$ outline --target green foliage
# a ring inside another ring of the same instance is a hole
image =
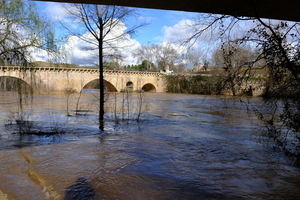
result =
[[[216,95],[221,94],[222,90],[222,83],[221,85],[222,78],[218,76],[213,76],[215,77],[209,76],[203,76],[199,75],[195,76],[189,76],[189,77],[181,75],[166,75],[165,77],[167,84],[167,90],[168,92],[179,93],[202,94],[209,95]]]
[[[141,71],[147,71],[148,61],[144,61],[140,64],[136,65],[128,65],[124,66],[124,69],[128,70]]]
[[[145,71],[146,70],[145,66],[144,66],[141,64],[137,65],[131,65],[129,68],[133,70],[140,71]]]

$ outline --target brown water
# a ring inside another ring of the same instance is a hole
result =
[[[225,98],[210,96],[178,95],[172,94],[146,94],[144,98],[142,120],[138,123],[133,120],[114,122],[114,112],[106,114],[106,129],[104,133],[98,132],[97,113],[97,107],[93,102],[93,95],[85,94],[80,101],[81,115],[74,116],[76,97],[70,100],[71,116],[66,116],[66,102],[64,97],[60,95],[44,96],[35,96],[25,109],[26,113],[26,119],[33,121],[39,129],[46,130],[56,128],[66,134],[55,136],[19,136],[14,125],[9,125],[14,112],[18,110],[16,106],[17,99],[10,93],[0,93],[0,200],[5,199],[35,200],[48,199],[117,199],[121,200],[200,199],[300,199],[300,170],[292,165],[291,161],[282,154],[266,144],[267,139],[260,135],[262,126],[253,113],[247,111],[247,105],[260,107],[262,102],[259,98],[243,99],[247,104],[241,102],[239,98]],[[112,100],[107,100],[107,109],[114,110],[114,106],[110,104]],[[117,99],[122,103],[122,94],[118,94]],[[137,114],[131,112],[130,119],[135,118]],[[134,103],[131,103],[131,111],[135,112]],[[121,112],[122,108],[116,108],[117,112]],[[121,113],[118,118],[123,118]],[[115,99],[112,94],[110,98]]]

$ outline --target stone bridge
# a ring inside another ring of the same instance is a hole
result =
[[[43,93],[54,91],[63,91],[68,88],[74,89],[78,92],[82,90],[82,89],[99,88],[99,69],[81,68],[72,68],[50,67],[31,67],[9,66],[0,66],[0,88],[7,87],[5,85],[9,81],[1,81],[1,79],[7,80],[11,78],[19,81],[29,86],[36,91]],[[146,92],[165,92],[165,83],[163,79],[163,74],[155,72],[126,71],[112,70],[104,70],[105,85],[107,90],[113,92],[119,92],[125,89],[129,89],[134,91],[139,90],[143,90]]]

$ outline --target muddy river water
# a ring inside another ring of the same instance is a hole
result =
[[[247,99],[173,94],[145,94],[143,98],[143,111],[139,122],[132,120],[120,120],[128,117],[127,111],[118,115],[119,120],[115,120],[113,111],[121,109],[111,106],[111,111],[106,113],[105,131],[99,133],[97,119],[97,106],[93,101],[91,95],[83,94],[79,102],[80,114],[74,115],[78,98],[70,97],[69,106],[70,115],[66,116],[66,97],[62,95],[39,95],[28,101],[25,107],[23,117],[32,122],[42,130],[55,130],[64,134],[54,135],[20,135],[14,124],[18,110],[17,99],[12,93],[2,92],[0,96],[0,200],[10,199],[23,200],[64,199],[168,200],[227,199],[300,199],[300,169],[294,166],[290,159],[264,142],[266,138],[262,137],[260,133],[263,127],[254,114],[248,110],[244,102],[257,107],[262,106],[262,100],[258,98]],[[135,119],[137,114],[132,111],[129,118]],[[121,94],[109,98],[124,99]],[[131,103],[130,107],[133,111],[137,106]]]

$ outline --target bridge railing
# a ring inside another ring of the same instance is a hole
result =
[[[77,68],[79,67],[73,68],[53,67],[42,67],[22,66],[0,66],[0,70],[3,71],[15,71],[13,70],[20,71],[73,71],[80,72],[95,73],[99,73],[99,69],[85,68]],[[109,74],[132,74],[145,75],[158,76],[162,76],[163,74],[164,73],[156,72],[136,71],[116,70],[104,70],[104,73]]]

